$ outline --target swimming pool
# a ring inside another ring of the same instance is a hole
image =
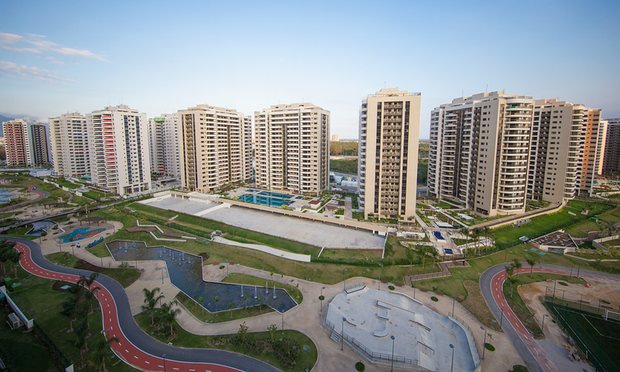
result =
[[[280,197],[272,196],[264,196],[262,192],[258,194],[244,194],[239,197],[239,200],[245,202],[262,205],[276,207],[280,207],[284,205],[288,205],[292,203],[289,196],[285,199]],[[284,195],[283,193],[279,195]]]
[[[258,193],[261,195],[283,199],[291,199],[292,196],[291,195],[275,192],[266,191],[262,191]]]
[[[5,204],[9,203],[12,199],[13,195],[11,190],[4,189],[0,189],[0,204]]]
[[[445,239],[442,235],[440,231],[434,231],[433,233],[436,239],[439,240],[444,241]]]
[[[104,228],[94,229],[88,226],[76,228],[69,233],[60,236],[59,239],[61,243],[67,243],[81,240],[95,235],[106,230]]]
[[[254,306],[265,305],[279,312],[284,312],[298,305],[284,289],[268,287],[204,281],[202,275],[202,257],[186,253],[163,246],[147,247],[144,242],[132,241],[114,241],[106,244],[110,252],[115,259],[128,261],[139,260],[160,260],[165,261],[171,282],[188,296],[192,298],[210,312],[216,312]]]

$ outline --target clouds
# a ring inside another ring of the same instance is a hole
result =
[[[68,82],[68,80],[61,77],[48,70],[36,67],[19,64],[9,61],[0,60],[0,74],[13,75],[24,76],[34,78],[38,80],[53,82]]]
[[[40,54],[55,54],[64,56],[82,58],[100,61],[101,62],[107,62],[107,59],[96,53],[87,49],[82,49],[63,46],[57,43],[48,40],[46,36],[42,35],[28,34],[23,35],[10,33],[0,33],[0,48],[16,52],[22,52]]]

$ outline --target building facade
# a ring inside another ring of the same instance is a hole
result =
[[[413,218],[415,213],[417,181],[417,165],[418,161],[420,108],[421,97],[419,93],[411,93],[396,89],[382,89],[374,95],[370,95],[362,101],[360,112],[358,177],[359,189],[359,205],[364,211],[365,218],[372,216],[381,218],[390,217]]]
[[[581,173],[579,183],[579,195],[591,195],[593,191],[595,177],[597,173],[598,164],[597,161],[600,161],[599,150],[599,137],[601,114],[601,109],[589,109],[584,115],[582,121],[582,128],[581,128],[583,144],[583,151]]]
[[[124,105],[106,107],[102,110],[96,111],[87,115],[87,128],[90,158],[91,182],[98,186],[122,196],[128,194],[146,191],[151,189],[151,176],[148,133],[146,114],[139,112]]]
[[[205,105],[200,105],[179,111],[179,153],[182,187],[187,190],[210,193],[232,183],[247,180],[252,176],[251,118],[235,110]]]
[[[151,169],[153,173],[159,174],[180,179],[181,175],[180,164],[179,137],[179,114],[164,114],[159,117],[149,119],[149,133],[150,153]]]
[[[5,147],[7,167],[25,167],[33,165],[33,160],[31,148],[30,130],[27,121],[19,119],[3,122],[3,130],[6,143]]]
[[[32,162],[34,166],[43,166],[51,164],[49,143],[48,138],[48,129],[47,125],[38,123],[36,124],[31,124],[29,129],[30,129],[31,148],[32,154]]]
[[[607,125],[605,137],[604,154],[602,160],[603,165],[602,172],[605,175],[620,175],[620,118],[616,119],[606,119]]]
[[[599,131],[598,148],[597,152],[598,156],[597,161],[597,171],[596,173],[598,176],[603,175],[605,149],[607,137],[608,121],[606,120],[600,120]]]
[[[255,159],[256,187],[272,190],[287,191],[295,193],[318,195],[329,186],[329,128],[330,112],[310,103],[289,104],[275,105],[254,114],[255,128]]]
[[[586,107],[580,104],[575,104],[555,99],[545,99],[535,101],[528,185],[528,196],[533,199],[558,203],[573,198],[579,194],[581,182],[585,139],[584,138],[584,130],[593,113],[598,114],[600,110]]]
[[[433,110],[431,115],[430,145],[428,175],[429,194],[439,199],[447,200],[483,215],[516,214],[525,212],[530,144],[533,118],[534,101],[531,97],[497,92],[490,92],[456,99]]]
[[[90,165],[90,158],[86,117],[76,112],[65,114],[49,119],[49,123],[50,139],[54,169],[55,173],[61,176],[78,178],[91,176]]]

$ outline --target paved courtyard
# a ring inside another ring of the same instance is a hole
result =
[[[475,371],[480,363],[472,335],[461,325],[451,318],[440,314],[425,306],[420,302],[399,293],[382,291],[365,287],[359,290],[340,293],[330,302],[326,319],[327,326],[334,331],[332,338],[339,338],[339,334],[344,334],[346,342],[355,345],[354,349],[379,362],[392,363],[392,346],[394,362],[402,367],[407,366],[418,366],[431,371]],[[454,346],[454,365],[452,369],[452,350],[450,345]]]
[[[205,214],[204,217],[231,225],[293,240],[325,248],[374,249],[383,249],[385,238],[367,231],[333,225],[251,209],[234,206],[227,208],[214,208],[219,204],[195,199],[190,200],[181,198],[157,198],[144,201],[149,205],[156,207],[195,215],[208,209],[213,208],[213,210]]]

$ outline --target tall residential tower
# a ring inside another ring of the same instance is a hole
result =
[[[76,112],[64,114],[54,118],[49,119],[50,138],[54,168],[55,174],[67,177],[90,177],[90,159],[87,128],[86,117]]]
[[[438,198],[447,200],[485,215],[525,213],[529,157],[534,102],[531,97],[509,94],[503,92],[479,93],[470,97],[458,98],[433,110],[431,116],[430,146],[428,176],[429,194]]]
[[[360,112],[359,135],[359,162],[358,166],[359,204],[364,211],[365,219],[370,216],[381,217],[398,217],[410,219],[414,217],[416,201],[419,126],[421,97],[419,93],[411,93],[396,89],[383,89],[362,101]]]
[[[33,159],[32,154],[30,133],[28,123],[24,120],[18,119],[3,122],[3,131],[6,142],[5,149],[7,166],[12,167],[24,167],[33,165]]]
[[[605,137],[604,153],[602,159],[603,166],[602,167],[602,173],[605,175],[620,175],[620,118],[616,119],[607,119],[607,125]]]
[[[255,141],[256,183],[257,187],[273,190],[287,191],[296,193],[317,195],[328,188],[329,178],[329,112],[319,107],[309,103],[291,104],[274,105],[259,112],[255,112]]]
[[[251,154],[251,119],[236,110],[204,105],[198,105],[179,112],[179,153],[182,187],[187,190],[209,193],[229,184],[251,178],[252,159]]]
[[[149,135],[150,153],[151,169],[153,173],[161,174],[179,179],[181,179],[179,141],[179,131],[180,127],[178,114],[164,114],[159,117],[149,119]]]
[[[136,193],[151,189],[151,173],[150,166],[148,132],[146,115],[124,105],[105,107],[107,108],[90,113],[87,117],[87,126],[90,154],[91,181],[98,186],[121,195]]]

